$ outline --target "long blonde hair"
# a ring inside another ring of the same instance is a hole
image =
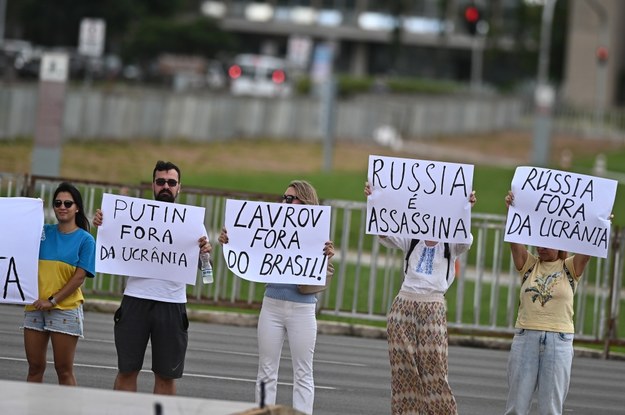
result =
[[[300,200],[302,204],[311,205],[319,205],[319,200],[315,189],[309,182],[302,180],[293,180],[288,187],[291,187],[295,190],[297,198]]]

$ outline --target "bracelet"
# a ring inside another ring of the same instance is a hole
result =
[[[57,306],[58,305],[56,300],[55,300],[54,296],[50,296],[48,299],[48,300],[53,306]]]

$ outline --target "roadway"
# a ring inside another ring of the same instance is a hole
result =
[[[316,386],[315,415],[341,414],[376,415],[389,413],[390,378],[386,340],[378,339],[319,334],[315,357],[315,376]],[[241,327],[203,323],[192,321],[190,326],[189,343],[184,377],[178,382],[178,396],[252,403],[257,361],[256,330],[252,327]],[[506,377],[507,351],[450,346],[450,382],[457,398],[460,414],[502,414],[507,392]],[[625,362],[585,357],[575,357],[571,386],[565,409],[566,414],[610,415],[622,414],[625,403],[622,384],[625,377]],[[110,390],[116,374],[116,357],[113,339],[112,314],[87,311],[85,315],[85,338],[79,342],[75,360],[75,371],[79,386]],[[0,380],[24,381],[27,370],[20,327],[23,314],[21,306],[0,305]],[[290,405],[292,375],[288,348],[284,348],[277,404]],[[152,387],[149,348],[144,372],[140,376],[139,391],[149,393]],[[51,350],[44,383],[56,384]],[[0,413],[4,413],[0,400]]]

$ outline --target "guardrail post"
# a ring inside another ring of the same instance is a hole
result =
[[[610,344],[611,340],[614,336],[616,329],[616,319],[614,302],[619,300],[619,294],[615,283],[619,277],[617,274],[619,272],[620,244],[621,233],[617,227],[612,233],[612,238],[611,245],[612,255],[609,266],[610,270],[609,292],[607,304],[606,303],[607,311],[606,327],[605,332],[603,358],[608,360],[610,352]]]

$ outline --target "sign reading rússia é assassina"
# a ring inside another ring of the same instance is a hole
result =
[[[239,277],[250,281],[266,283],[282,283],[312,285],[325,285],[327,258],[323,253],[324,244],[329,238],[331,208],[327,206],[319,206],[295,204],[287,204],[233,200],[228,199],[226,203],[225,226],[228,233],[229,242],[223,245],[223,252],[228,268]]]
[[[96,271],[109,274],[162,279],[194,285],[196,281],[199,255],[198,239],[205,234],[204,223],[205,208],[110,194],[104,194],[101,209],[103,213],[103,223],[98,229],[96,244]]]
[[[0,298],[0,303],[25,304],[31,304],[38,299],[38,258],[44,222],[43,201],[39,199],[16,197],[2,197],[0,201],[0,246],[0,287],[2,291]]]
[[[368,179],[372,193],[367,199],[366,232],[370,234],[402,237],[435,241],[466,243],[470,243],[471,209],[469,199],[472,189],[473,165],[369,155]]]
[[[609,217],[612,211],[618,182],[608,179],[543,168],[522,166],[516,169],[511,186],[514,197],[513,205],[508,210],[504,241],[555,249],[605,258],[607,254],[610,238],[611,223]]]

